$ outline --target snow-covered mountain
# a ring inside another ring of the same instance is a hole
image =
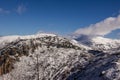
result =
[[[77,40],[65,38],[54,34],[41,33],[41,34],[32,35],[24,36],[8,36],[0,37],[0,80],[89,80],[119,80],[120,78],[120,53],[119,48],[120,50],[120,40],[114,40],[101,37],[92,37],[82,36],[76,39]]]
[[[93,56],[86,51],[89,49],[89,48],[79,44],[74,40],[70,40],[53,34],[36,34],[38,35],[22,36],[13,36],[1,37],[1,41],[0,44],[2,44],[1,48],[0,49],[0,75],[1,75],[0,79],[2,80],[6,79],[4,80],[64,80],[71,74],[85,67],[85,65],[87,65]]]
[[[95,37],[90,37],[83,35],[80,37],[75,39],[78,41],[78,42],[82,44],[90,47],[95,50],[107,51],[110,50],[115,50],[120,48],[120,40],[115,39],[111,39],[98,36],[97,37],[93,36]]]

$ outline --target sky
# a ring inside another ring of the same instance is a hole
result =
[[[54,33],[62,35],[68,35],[70,34],[79,35],[83,34],[88,35],[94,35],[105,36],[111,38],[120,38],[120,15],[119,17],[120,11],[120,0],[0,0],[0,35],[23,35],[34,34],[38,32],[45,32]]]

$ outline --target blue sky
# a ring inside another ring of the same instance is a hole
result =
[[[119,15],[120,11],[120,0],[0,0],[0,35],[12,35],[16,34],[19,35],[32,34],[36,33],[39,31],[49,32],[56,33],[63,35],[71,34],[72,33],[76,31],[77,29],[82,28],[83,28],[90,25],[91,24],[95,24],[109,17],[116,17]],[[118,35],[120,30],[114,30],[113,34],[114,33]],[[110,34],[112,35],[107,35],[107,37],[113,37],[116,35]]]

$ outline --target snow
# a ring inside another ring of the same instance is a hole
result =
[[[20,36],[21,39],[25,39],[38,38],[48,36],[52,36],[53,37],[57,35],[53,34],[49,34],[45,33],[42,33],[38,34],[32,35]]]
[[[101,51],[105,50],[109,50],[113,49],[117,48],[115,49],[119,48],[120,44],[120,40],[118,39],[111,39],[99,36],[90,36],[82,35],[76,39],[79,43],[80,44],[82,44],[96,50],[103,50]]]
[[[115,39],[111,39],[102,37],[96,37],[91,40],[97,44],[102,44],[107,45],[109,43],[113,44],[118,43],[120,43],[120,40]]]
[[[14,64],[15,68],[11,72],[7,74],[2,76],[1,79],[3,78],[5,79],[9,79],[7,78],[14,80],[37,80],[38,76],[37,78],[37,73],[39,73],[39,79],[41,80],[45,79],[46,80],[62,80],[63,75],[65,71],[67,71],[70,73],[65,75],[67,76],[66,77],[70,74],[71,74],[70,70],[73,68],[75,68],[75,69],[74,73],[77,69],[78,65],[82,66],[88,64],[88,60],[87,62],[86,57],[89,61],[90,56],[91,58],[90,54],[84,53],[82,51],[73,49],[55,48],[46,49],[48,48],[43,46],[42,48],[38,47],[40,48],[36,49],[34,53],[30,53],[32,54],[32,57],[26,57],[24,56],[20,58],[20,62],[18,62]],[[39,72],[36,71],[37,67],[37,64],[39,64]],[[85,55],[85,57],[77,57],[79,56],[83,56],[81,55]],[[45,52],[43,53],[39,53],[43,51],[43,50],[45,50]],[[37,60],[37,56],[38,58],[38,63]],[[33,77],[31,76],[36,75]]]
[[[110,80],[119,80],[120,78],[120,62],[118,61],[116,62],[114,62],[114,67],[112,67],[105,71],[105,77],[106,77]]]
[[[95,37],[91,38],[90,42],[93,44],[88,45],[94,49],[101,50],[111,50],[116,48],[116,49],[120,47],[120,40],[118,39],[112,39],[101,37]]]
[[[22,36],[18,35],[6,36],[0,37],[0,48],[4,47],[4,46],[8,44],[6,43],[9,43],[19,39],[27,39],[38,38],[48,36],[53,36],[51,37],[56,36],[55,34],[51,34],[43,33],[39,33],[41,34],[30,35]]]
[[[0,48],[4,47],[4,46],[8,44],[6,43],[9,43],[18,39],[20,37],[16,35],[17,36],[13,35],[15,36],[6,36],[0,37]]]
[[[22,39],[26,41],[21,41],[15,45],[11,46],[12,47],[18,47],[17,45],[26,45],[30,47],[28,56],[25,56],[19,57],[20,61],[13,64],[15,68],[10,72],[1,76],[0,79],[1,80],[37,80],[39,75],[39,79],[42,80],[65,80],[67,79],[74,80],[75,77],[76,79],[77,80],[119,80],[120,78],[120,62],[119,58],[120,58],[119,50],[120,44],[120,40],[114,40],[106,38],[100,37],[95,37],[91,39],[90,39],[92,43],[91,46],[87,46],[79,43],[75,40],[73,39],[69,39],[58,36],[53,34],[41,33],[40,34],[21,36],[13,35],[15,36],[10,36],[0,37],[0,45],[5,47],[8,43]],[[73,45],[82,48],[80,49],[70,48],[64,47],[56,48],[57,44],[60,44],[65,42],[68,42],[68,45],[72,44]],[[90,53],[89,50],[99,50],[97,51],[101,50],[103,51],[96,55]],[[38,44],[39,46],[32,52],[33,45],[36,45],[34,44]],[[49,42],[56,44],[55,45],[48,48],[48,46],[47,46]],[[51,38],[49,39],[44,38],[49,36],[51,36]],[[105,51],[104,50],[108,51],[109,49],[109,52],[103,52]],[[33,44],[29,43],[32,41]],[[40,38],[41,39],[36,39],[36,38]],[[42,46],[39,45],[40,43]],[[15,56],[10,56],[13,57]]]
[[[78,65],[80,65],[82,68],[83,66],[88,64],[89,58],[91,58],[91,54],[89,54],[85,51],[84,53],[84,46],[80,45],[78,45],[77,41],[73,40],[71,40],[58,36],[57,36],[53,34],[38,34],[34,35],[20,36],[9,37],[11,36],[2,37],[1,42],[2,40],[7,42],[18,41],[21,39],[24,40],[17,43],[17,44],[12,46],[12,45],[9,47],[17,47],[21,49],[21,45],[25,45],[30,46],[29,55],[27,56],[23,56],[19,58],[21,60],[18,62],[14,63],[15,70],[14,68],[11,72],[0,77],[0,79],[4,79],[2,78],[9,80],[7,79],[14,80],[37,80],[38,72],[39,74],[39,79],[42,80],[42,79],[49,80],[62,80],[65,74],[66,78],[69,74],[71,74],[70,70],[74,68],[74,72],[79,69],[76,68],[79,67]],[[65,43],[65,41],[67,45],[73,45],[81,48],[82,49],[78,50],[74,48],[70,48],[64,47],[57,48],[57,44]],[[31,49],[34,47],[31,45],[35,45],[36,44],[40,44],[43,46],[38,46],[35,50],[33,53]],[[49,41],[55,44],[55,46],[51,46],[48,48],[47,46]],[[48,39],[45,37],[50,36],[50,38]],[[12,41],[7,41],[7,39],[9,39]],[[64,74],[65,72],[70,72],[68,73]],[[31,40],[32,42],[34,44],[31,44]],[[16,45],[20,45],[19,47]],[[39,69],[39,71],[36,70]],[[35,39],[38,38],[40,39]],[[85,57],[80,57],[83,56]]]
[[[90,50],[91,48],[91,47],[83,45],[84,44],[81,44],[77,41],[73,39],[72,38],[71,42],[74,46],[75,45],[85,48],[86,50]]]

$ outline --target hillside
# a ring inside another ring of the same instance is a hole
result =
[[[70,40],[62,37],[58,37],[57,35],[47,34],[36,34],[38,35],[24,36],[14,36],[14,39],[13,36],[12,36],[9,42],[6,43],[6,38],[10,38],[11,37],[3,37],[4,40],[3,40],[6,44],[1,47],[0,52],[1,56],[0,57],[0,73],[1,77],[0,79],[15,80],[38,80],[39,77],[39,80],[64,80],[71,74],[84,68],[86,64],[87,65],[92,58],[93,56],[86,51],[87,49],[86,47],[82,45],[76,44],[74,40]]]

